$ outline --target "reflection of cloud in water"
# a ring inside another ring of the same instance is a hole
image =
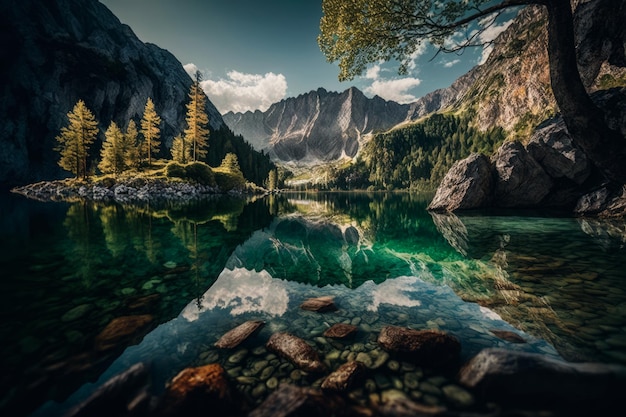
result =
[[[416,307],[421,305],[421,301],[412,299],[408,292],[414,291],[416,285],[422,281],[420,278],[403,276],[393,279],[387,280],[377,286],[375,286],[371,293],[372,299],[372,304],[367,306],[367,310],[376,312],[381,304],[388,304],[396,306],[411,307]]]
[[[202,297],[201,310],[230,309],[230,314],[234,316],[252,312],[260,312],[276,316],[281,316],[286,312],[289,299],[288,294],[283,282],[275,279],[266,271],[256,272],[241,268],[236,268],[232,270],[224,269],[214,284],[213,284]],[[183,310],[182,315],[189,321],[197,321],[200,311],[194,301]]]

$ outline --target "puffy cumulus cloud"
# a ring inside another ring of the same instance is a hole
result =
[[[287,91],[287,82],[285,77],[281,74],[267,73],[263,75],[255,74],[248,74],[232,70],[227,73],[227,79],[211,80],[206,80],[201,82],[201,86],[209,98],[221,113],[225,113],[229,111],[238,112],[253,111],[258,109],[264,112],[272,104],[285,98]]]
[[[380,65],[377,64],[371,67],[366,71],[365,78],[375,80],[379,78],[380,73],[381,69]]]
[[[443,67],[448,68],[450,68],[459,63],[460,63],[460,59],[453,59],[455,60],[448,61],[444,63],[443,62]]]
[[[193,78],[195,75],[195,73],[200,69],[193,63],[190,63],[183,65],[183,67],[188,74],[189,76]]]
[[[403,104],[407,104],[415,101],[418,98],[408,92],[409,90],[420,85],[422,80],[412,77],[387,80],[375,79],[372,84],[364,89],[365,93],[379,96],[387,100],[391,100]]]

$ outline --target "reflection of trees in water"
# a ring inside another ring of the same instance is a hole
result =
[[[93,283],[93,277],[96,270],[95,256],[98,252],[94,245],[92,237],[94,222],[93,216],[94,210],[94,204],[86,201],[82,201],[73,204],[69,207],[63,224],[68,232],[68,236],[74,244],[69,250],[67,255],[68,263],[74,267],[75,274],[80,278],[85,287],[90,287]]]

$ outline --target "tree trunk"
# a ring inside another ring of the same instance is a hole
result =
[[[609,128],[605,120],[603,111],[598,108],[592,101],[581,80],[577,65],[573,21],[570,0],[545,0],[548,13],[548,50],[550,69],[551,84],[554,95],[565,123],[574,142],[603,173],[610,180],[626,184],[626,140],[619,132]]]

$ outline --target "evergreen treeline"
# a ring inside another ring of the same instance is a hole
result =
[[[164,157],[165,151],[161,145],[160,129],[161,119],[155,110],[153,101],[148,97],[138,131],[136,121],[131,119],[124,132],[113,120],[106,131],[100,154],[100,158],[96,163],[90,148],[98,136],[98,122],[82,100],[78,101],[72,111],[68,113],[68,125],[62,129],[57,138],[59,144],[56,149],[60,154],[59,165],[64,169],[83,179],[95,173],[96,166],[104,174],[112,174],[116,176],[127,171],[140,171],[152,168],[155,157]],[[213,167],[224,165],[225,159],[231,167],[237,165],[237,172],[242,173],[245,179],[261,186],[268,182],[270,175],[276,168],[266,154],[257,152],[241,136],[237,136],[225,126],[215,131],[209,131],[209,120],[204,110],[206,98],[200,87],[200,77],[198,72],[190,90],[186,119],[187,128],[173,139],[172,146],[166,158],[181,166],[190,164],[205,163]],[[234,157],[236,164],[231,163]]]
[[[350,189],[397,189],[432,188],[437,186],[454,162],[467,156],[474,151],[491,155],[505,139],[505,131],[501,128],[495,128],[484,133],[470,125],[469,119],[450,114],[434,114],[421,122],[374,136],[366,145],[355,163],[330,173],[329,188]]]

